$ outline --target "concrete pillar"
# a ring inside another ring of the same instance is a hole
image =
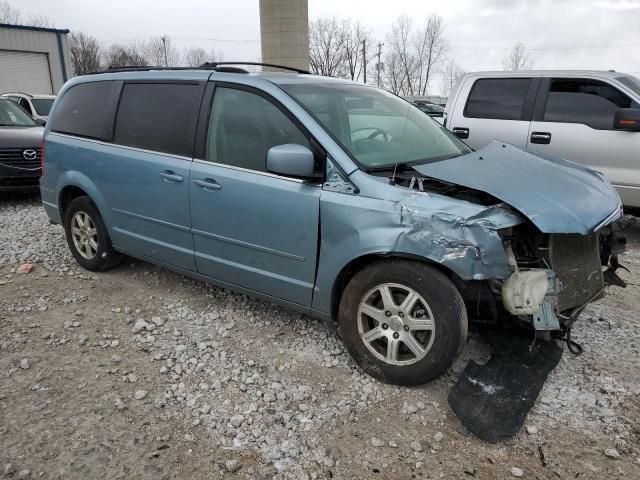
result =
[[[308,70],[309,64],[308,4],[308,0],[260,0],[260,15],[262,62],[276,64]]]

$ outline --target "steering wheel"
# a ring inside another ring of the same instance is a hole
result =
[[[391,138],[391,136],[386,130],[378,128],[372,127],[365,127],[354,130],[352,133],[352,135],[358,132],[366,130],[374,130],[367,138],[367,139],[372,140],[379,135],[382,135],[385,142],[389,142]]]

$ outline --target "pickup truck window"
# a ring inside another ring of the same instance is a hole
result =
[[[636,77],[629,75],[624,76],[616,77],[616,81],[617,80],[629,88],[638,95],[640,95],[640,80]]]
[[[500,119],[505,120],[521,120],[523,110],[531,78],[494,78],[492,79],[480,79],[475,82],[468,97],[463,116],[469,118]]]
[[[550,86],[543,120],[548,122],[569,123],[578,123],[585,124],[595,129],[605,130],[613,129],[614,114],[618,109],[627,108],[638,108],[638,104],[625,94],[611,85],[602,81],[587,79],[553,79]]]

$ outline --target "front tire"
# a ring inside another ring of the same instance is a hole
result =
[[[91,271],[102,271],[115,266],[121,261],[121,255],[113,249],[106,227],[96,206],[86,195],[74,198],[65,210],[64,221],[65,232],[68,245],[76,261],[84,268]]]
[[[356,274],[347,285],[341,299],[338,322],[339,333],[346,347],[358,365],[370,375],[384,382],[406,386],[423,384],[440,376],[452,363],[465,341],[467,333],[467,315],[463,300],[457,288],[443,273],[428,265],[418,262],[402,260],[390,260],[371,264]]]

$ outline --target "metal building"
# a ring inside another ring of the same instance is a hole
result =
[[[308,0],[260,0],[260,15],[262,62],[271,63],[307,70],[309,66],[308,2]]]
[[[22,92],[34,94],[55,94],[72,73],[67,40],[68,30],[14,25],[0,24],[0,93],[9,92]]]

